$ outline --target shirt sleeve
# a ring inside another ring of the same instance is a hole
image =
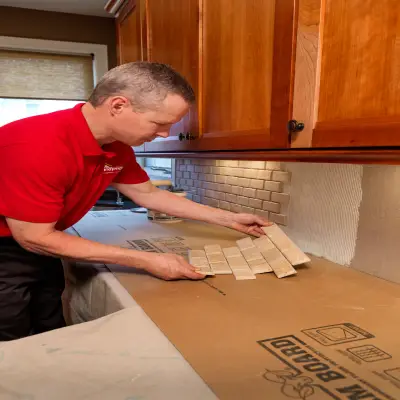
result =
[[[64,204],[64,197],[68,183],[67,169],[60,156],[48,148],[37,146],[15,145],[0,147],[0,215],[22,221],[38,223],[45,223],[56,222],[60,217]]]
[[[127,153],[127,160],[122,170],[114,179],[114,183],[131,184],[138,184],[146,182],[150,180],[148,175],[141,167],[137,162],[132,148]]]

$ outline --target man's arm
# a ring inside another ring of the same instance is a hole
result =
[[[137,184],[130,184],[114,183],[113,186],[136,203],[144,207],[178,217],[202,221],[232,228],[244,233],[259,236],[265,234],[260,227],[271,225],[268,221],[258,216],[249,214],[238,214],[196,203],[167,191],[159,189],[147,181],[148,182]]]
[[[68,258],[84,261],[117,264],[145,270],[153,275],[166,280],[186,278],[193,279],[202,279],[204,275],[195,272],[195,268],[186,262],[185,258],[172,254],[163,254],[149,253],[98,243],[55,230],[55,223],[31,223],[7,218],[7,223],[16,241],[25,249],[32,252],[44,255]]]

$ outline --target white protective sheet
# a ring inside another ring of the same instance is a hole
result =
[[[208,387],[146,315],[140,307],[136,305],[93,321],[38,335],[15,341],[0,343],[0,399],[5,400],[84,400],[123,400],[194,399],[209,400],[217,398]]]

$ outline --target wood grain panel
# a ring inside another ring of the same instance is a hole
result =
[[[129,3],[129,13],[126,9],[125,12],[121,12],[121,18],[117,22],[117,26],[118,48],[117,52],[118,60],[118,64],[122,64],[130,62],[140,61],[142,58],[142,49],[141,30],[139,6],[140,2],[138,0],[134,5]]]
[[[291,148],[311,147],[313,129],[315,124],[315,111],[316,90],[320,87],[317,84],[317,73],[319,34],[320,12],[321,0],[299,0],[298,24],[297,35],[294,87],[293,102],[293,119],[303,122],[305,126],[304,130],[300,132],[292,137]]]
[[[260,130],[265,130],[265,140],[260,140],[257,147],[265,147],[268,141],[271,112],[272,56],[274,32],[274,18],[275,2],[262,0],[219,0],[203,0],[203,19],[204,23],[203,40],[203,91],[202,106],[204,111],[203,118],[204,133],[241,132]],[[224,143],[216,139],[215,143],[216,147],[224,148]]]
[[[189,82],[198,96],[199,64],[199,54],[198,50],[199,36],[199,11],[198,0],[147,0],[148,46],[148,61],[165,63],[171,66],[184,76]],[[182,132],[187,132],[198,133],[198,123],[197,112],[194,108],[183,120],[174,125],[171,129],[169,138],[165,139],[161,139],[145,145],[147,151],[153,151],[158,149],[165,144],[166,148],[174,148],[178,150],[188,145],[177,140],[177,135]]]
[[[274,19],[275,21],[274,32],[273,55],[272,87],[271,108],[270,141],[269,147],[278,148],[284,148],[289,146],[289,136],[287,127],[289,119],[292,119],[292,109],[294,78],[294,67],[296,44],[297,16],[298,10],[296,6],[299,0],[280,0],[276,2]]]
[[[400,115],[400,2],[396,0],[326,0],[323,33],[318,121],[322,122],[363,118],[369,118]]]

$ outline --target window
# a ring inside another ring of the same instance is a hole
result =
[[[81,102],[79,101],[58,100],[24,99],[20,99],[0,98],[0,127],[14,121],[31,116],[39,115],[70,108]]]

